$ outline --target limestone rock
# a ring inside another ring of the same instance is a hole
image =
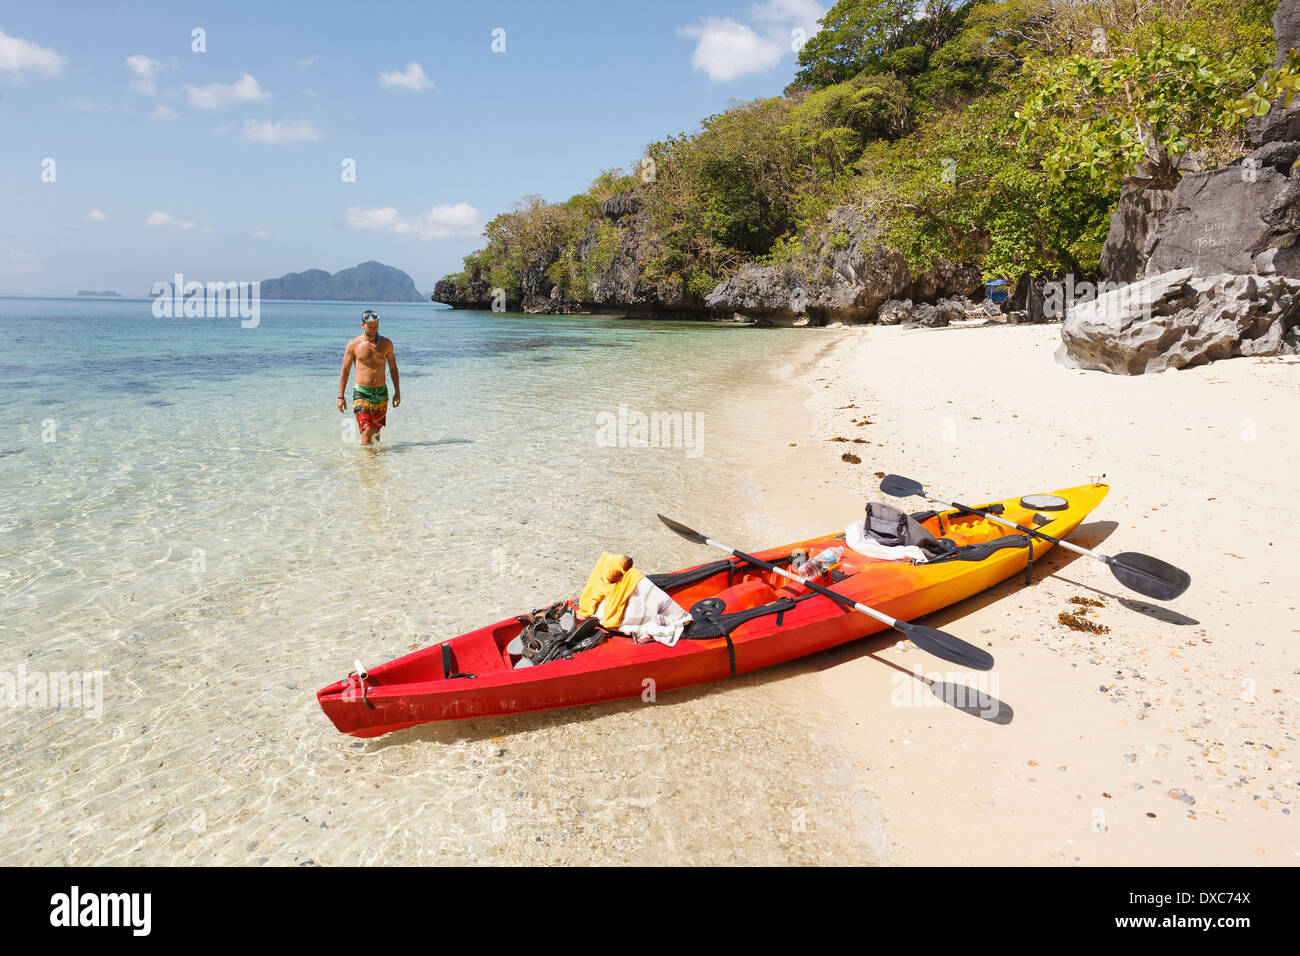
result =
[[[1145,275],[1153,276],[1177,269],[1190,268],[1197,277],[1227,273],[1246,274],[1255,270],[1255,258],[1270,249],[1291,247],[1300,232],[1300,173],[1288,177],[1272,166],[1242,162],[1210,171],[1185,175],[1171,195],[1169,208],[1151,240]]]
[[[911,321],[913,306],[911,300],[890,300],[881,305],[877,313],[877,323],[881,325],[898,325]]]
[[[1284,277],[1229,273],[1197,278],[1190,268],[1160,274],[1101,295],[1093,301],[1070,308],[1062,328],[1062,344],[1055,355],[1058,362],[1069,367],[1105,371],[1120,374],[1140,374],[1194,366],[1233,357],[1300,353],[1300,282]]]
[[[615,221],[639,211],[641,204],[640,196],[634,191],[625,191],[614,196],[604,202],[602,206],[602,214],[605,218]]]
[[[970,295],[980,284],[980,274],[974,267],[942,261],[919,275],[913,275],[902,255],[886,243],[880,222],[869,208],[845,205],[829,213],[823,226],[821,239],[796,261],[783,265],[747,264],[705,296],[705,305],[716,312],[727,313],[737,310],[787,319],[807,314],[814,325],[832,321],[868,321],[889,300],[907,297],[926,302],[948,295]]]
[[[1294,100],[1290,107],[1283,107],[1276,101],[1268,114],[1248,120],[1245,126],[1253,144],[1261,145],[1273,142],[1300,140],[1300,99]],[[1285,62],[1289,49],[1300,49],[1300,0],[1281,0],[1273,16],[1273,28],[1277,49],[1272,68],[1277,69]]]
[[[1150,246],[1158,227],[1170,208],[1172,193],[1167,190],[1144,189],[1128,186],[1122,190],[1115,212],[1111,216],[1109,229],[1100,257],[1100,271],[1103,278],[1113,282],[1132,283],[1142,276],[1150,253]]]

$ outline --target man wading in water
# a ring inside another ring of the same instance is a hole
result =
[[[392,341],[378,335],[378,314],[368,309],[361,318],[363,333],[346,345],[340,379],[337,407],[341,414],[345,411],[345,391],[352,366],[356,363],[356,383],[353,389],[353,409],[361,435],[361,446],[370,446],[386,423],[388,396],[385,375],[385,363],[391,368],[394,385],[393,408],[399,407],[401,402],[399,375]]]

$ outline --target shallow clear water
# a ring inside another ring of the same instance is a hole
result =
[[[359,448],[350,418],[334,408],[343,344],[358,331],[359,304],[265,302],[257,329],[229,319],[154,320],[147,302],[0,299],[15,378],[0,397],[10,434],[0,453],[0,691],[20,684],[15,706],[0,706],[0,861],[7,863],[314,863],[868,861],[879,831],[817,701],[811,665],[799,664],[658,699],[423,727],[364,742],[338,734],[316,706],[314,691],[347,671],[577,592],[601,550],[630,552],[645,570],[666,570],[709,558],[658,525],[656,510],[739,528],[754,520],[754,488],[745,476],[748,433],[735,431],[747,389],[771,387],[770,371],[794,348],[798,332],[586,317],[525,317],[381,306],[381,332],[395,340],[404,396],[375,452]],[[630,415],[679,412],[699,417],[685,447],[619,447],[619,405]],[[55,672],[102,673],[102,705],[52,707],[30,688]]]

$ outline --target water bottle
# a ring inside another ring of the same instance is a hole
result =
[[[807,562],[795,569],[795,573],[802,578],[815,579],[839,563],[843,552],[843,548],[827,548]]]

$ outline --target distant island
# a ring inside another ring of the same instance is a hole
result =
[[[260,296],[266,299],[320,300],[383,302],[422,302],[426,300],[417,290],[411,277],[402,271],[372,260],[334,274],[318,269],[286,274],[282,277],[261,281]]]
[[[77,296],[102,297],[122,297],[122,295],[114,291],[107,290],[103,291],[95,291],[81,290],[77,292]]]

